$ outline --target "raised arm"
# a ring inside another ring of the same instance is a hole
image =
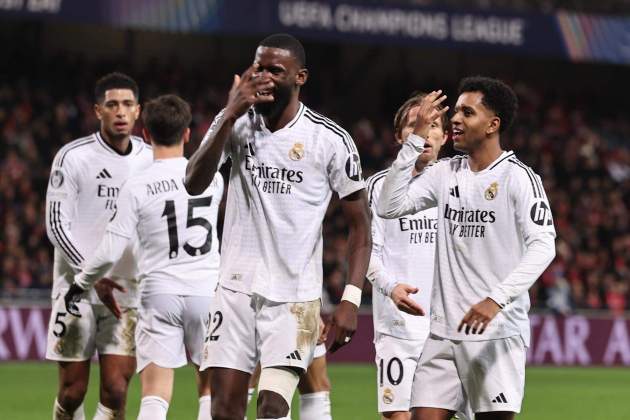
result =
[[[186,168],[186,174],[184,182],[185,187],[189,194],[196,195],[203,193],[212,180],[219,166],[224,149],[237,119],[245,113],[253,104],[273,101],[273,95],[262,95],[258,93],[273,88],[273,84],[267,79],[258,76],[257,69],[257,64],[253,64],[241,76],[235,75],[226,106],[216,117],[205,135],[201,145],[190,158]]]
[[[447,111],[448,107],[439,108],[446,97],[440,90],[431,93],[424,97],[420,104],[413,133],[408,136],[403,144],[384,181],[380,197],[376,205],[377,214],[381,217],[391,219],[436,206],[435,196],[432,192],[431,182],[428,178],[429,169],[425,171],[411,183],[414,165],[424,149],[425,142],[432,122],[439,118]]]

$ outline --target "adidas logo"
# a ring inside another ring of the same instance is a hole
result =
[[[287,356],[286,359],[299,360],[301,360],[301,357],[298,351],[296,350]]]
[[[460,197],[458,186],[456,184],[456,186],[449,189],[450,193],[450,195],[455,197],[458,198]]]
[[[491,401],[494,403],[507,403],[507,399],[505,397],[503,393],[501,393]]]
[[[106,170],[108,169],[102,169],[100,173],[98,174],[96,178],[99,179],[112,178],[111,174]]]

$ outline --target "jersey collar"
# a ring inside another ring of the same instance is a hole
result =
[[[299,102],[299,106],[298,110],[292,120],[288,122],[285,126],[277,130],[276,129],[276,133],[282,130],[290,128],[297,124],[297,123],[304,113],[305,109],[306,109],[305,105],[301,102]],[[263,116],[261,114],[255,113],[256,117],[259,121],[260,127],[262,131],[269,132],[271,131],[266,127]]]
[[[123,153],[119,152],[118,150],[114,148],[102,138],[100,131],[97,131],[95,134],[97,141],[104,149],[110,153],[113,153],[117,155],[122,157],[131,155],[133,150],[133,142],[130,136],[130,139],[128,149]]]

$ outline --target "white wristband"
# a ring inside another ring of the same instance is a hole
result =
[[[341,301],[347,301],[354,304],[357,308],[360,307],[361,301],[362,290],[356,286],[350,284],[346,285],[342,296]]]

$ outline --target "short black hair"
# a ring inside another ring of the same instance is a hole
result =
[[[300,41],[292,35],[284,33],[279,33],[268,36],[259,43],[259,46],[288,50],[298,62],[301,68],[306,67],[306,56],[304,48]]]
[[[103,101],[107,90],[116,89],[128,89],[132,91],[137,102],[139,99],[139,89],[137,84],[134,79],[127,75],[119,72],[113,72],[101,77],[95,84],[94,94],[96,103],[99,103]]]
[[[188,103],[177,95],[169,94],[160,96],[146,103],[142,115],[144,125],[150,134],[153,140],[158,144],[166,146],[171,146],[179,143],[182,139],[182,135],[189,126],[192,119],[191,109]]]
[[[471,76],[463,79],[460,83],[458,91],[459,95],[466,92],[479,92],[483,94],[482,103],[488,108],[495,112],[501,121],[499,131],[501,133],[505,132],[512,124],[515,118],[518,107],[518,100],[516,95],[512,88],[500,80],[488,77],[480,76]]]

